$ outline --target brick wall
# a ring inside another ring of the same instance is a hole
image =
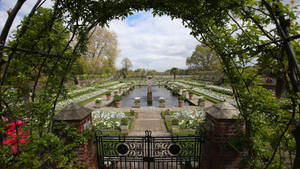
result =
[[[241,130],[240,131],[241,124],[238,120],[232,119],[217,119],[213,117],[206,113],[206,117],[207,123],[205,124],[206,132],[206,141],[203,145],[202,158],[202,168],[207,169],[236,169],[241,167],[242,155],[236,150],[228,143],[231,138],[239,135]]]

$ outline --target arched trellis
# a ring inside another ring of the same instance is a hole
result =
[[[64,70],[70,70],[72,65],[78,54],[84,50],[88,34],[96,25],[106,25],[111,19],[121,19],[126,17],[136,11],[149,10],[153,10],[153,15],[168,15],[173,18],[181,18],[185,26],[191,29],[191,34],[201,42],[215,50],[222,62],[224,73],[227,75],[235,94],[239,108],[243,115],[242,119],[246,122],[246,135],[248,146],[248,152],[250,157],[255,155],[253,148],[255,133],[255,112],[271,113],[264,108],[275,108],[279,105],[268,106],[274,103],[271,99],[265,101],[266,106],[261,106],[262,101],[257,98],[264,96],[259,94],[260,89],[255,88],[255,79],[257,74],[252,74],[246,71],[246,65],[254,59],[258,59],[259,66],[263,66],[267,61],[276,62],[277,70],[280,77],[286,81],[286,87],[290,95],[291,107],[291,113],[286,123],[282,126],[283,130],[278,129],[279,135],[271,156],[266,158],[268,162],[265,166],[267,169],[278,153],[278,148],[281,144],[282,140],[293,124],[299,120],[297,113],[299,106],[297,102],[298,97],[298,83],[300,75],[295,56],[291,42],[300,37],[294,27],[295,23],[291,21],[295,18],[294,14],[289,11],[288,7],[282,6],[280,2],[266,1],[233,1],[193,0],[189,1],[173,0],[165,1],[151,0],[82,0],[77,1],[69,0],[56,0],[54,7],[51,23],[60,18],[64,18],[72,35],[66,46],[57,56],[64,56],[73,39],[77,36],[77,43],[73,47],[72,55],[68,55],[66,59]],[[59,89],[53,104],[51,117],[53,117],[55,106],[62,89],[66,74],[64,74],[59,82]],[[5,84],[6,71],[9,67],[10,61],[14,56],[14,52],[11,52],[5,64],[5,69],[2,76],[1,85]],[[11,47],[13,51],[20,50],[17,43]],[[39,74],[35,81],[32,100],[34,100],[34,93],[36,84],[39,78]],[[41,55],[46,57],[51,54],[50,51]],[[297,148],[296,158],[300,156]],[[267,41],[262,41],[260,37],[264,37]],[[22,32],[16,37],[21,38]],[[272,114],[278,117],[278,112]],[[298,165],[295,160],[294,167]],[[272,31],[268,26],[273,26]],[[258,16],[263,14],[263,18]],[[51,25],[47,29],[51,30]],[[23,31],[26,32],[26,26]],[[300,139],[297,134],[296,138]]]

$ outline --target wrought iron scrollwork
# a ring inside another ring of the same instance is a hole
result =
[[[117,150],[120,154],[124,155],[128,153],[129,149],[127,145],[125,144],[121,144],[117,146]]]
[[[106,162],[110,162],[110,167],[114,164],[121,166],[131,166],[131,164],[136,162],[142,164],[138,167],[144,166],[144,163],[147,163],[148,169],[152,168],[151,167],[150,163],[162,163],[167,162],[168,164],[161,166],[164,168],[169,165],[172,165],[178,162],[183,163],[189,163],[193,162],[193,166],[200,167],[201,151],[201,143],[203,143],[203,135],[177,136],[152,136],[152,131],[146,129],[145,136],[115,136],[103,135],[101,131],[97,131],[96,136],[99,165],[100,167],[105,165]]]
[[[173,145],[169,146],[169,150],[170,154],[174,155],[178,155],[180,152],[180,147],[176,144],[171,144]]]
[[[146,130],[145,133],[146,136],[151,136],[152,132],[151,130]]]
[[[97,130],[96,132],[96,136],[102,136],[103,134],[104,133],[100,130]]]

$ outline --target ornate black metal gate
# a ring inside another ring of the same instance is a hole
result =
[[[189,169],[200,168],[201,154],[201,144],[204,140],[201,135],[185,136],[151,136],[151,131],[145,131],[145,136],[112,136],[104,135],[100,132],[96,135],[98,163],[100,169],[114,169],[118,168],[133,169],[169,169],[173,169],[177,168],[184,169]]]

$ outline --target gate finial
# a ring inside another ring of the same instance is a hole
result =
[[[151,130],[145,130],[145,135],[147,136],[151,136],[152,132]]]

